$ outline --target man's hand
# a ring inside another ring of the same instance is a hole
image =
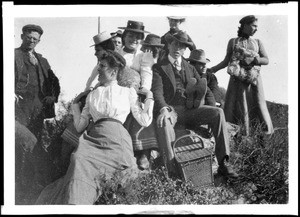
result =
[[[48,104],[54,103],[56,99],[56,97],[52,96],[45,96],[47,97],[43,98],[43,102],[44,102]]]
[[[157,125],[158,127],[162,127],[166,126],[166,122],[169,121],[170,121],[172,125],[175,124],[173,119],[170,114],[170,113],[167,108],[163,108],[160,113],[160,114],[157,119]]]
[[[141,62],[143,66],[152,66],[154,64],[154,60],[152,51],[147,49],[148,50],[145,50],[143,55],[142,58],[142,62]]]

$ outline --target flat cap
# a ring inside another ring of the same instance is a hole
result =
[[[26,30],[27,31],[32,30],[37,32],[41,35],[43,34],[43,30],[40,26],[32,24],[27,24],[29,25],[25,25],[22,29],[23,34]]]

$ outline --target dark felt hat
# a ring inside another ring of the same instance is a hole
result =
[[[158,47],[164,47],[164,44],[161,44],[161,37],[157,35],[153,34],[148,34],[145,39],[145,40],[140,43],[143,45]]]
[[[176,40],[179,42],[184,44],[188,46],[193,46],[193,42],[188,41],[188,36],[186,32],[180,30],[180,31],[177,32],[173,34],[169,33],[168,32],[165,36],[166,41],[169,43],[173,40],[175,39]]]
[[[247,24],[249,24],[257,20],[257,18],[253,15],[249,15],[244,17],[238,22],[242,25]]]
[[[143,22],[129,20],[127,23],[127,27],[118,27],[119,29],[123,29],[129,31],[131,31],[141,33],[149,33],[149,32],[144,30],[145,26],[144,28]]]
[[[121,37],[123,33],[121,30],[116,30],[118,31],[110,33],[113,37],[113,35],[116,36]]]
[[[189,58],[187,58],[187,60],[192,61],[194,61],[202,63],[206,63],[210,62],[210,60],[206,58],[205,53],[205,51],[201,49],[194,49],[196,50],[192,50],[190,54]]]
[[[30,30],[35,31],[39,33],[41,35],[43,34],[43,30],[39,25],[29,24],[24,26],[23,25],[22,31],[23,33]]]

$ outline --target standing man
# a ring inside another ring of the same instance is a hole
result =
[[[22,172],[26,175],[21,179],[34,179],[34,181],[28,181],[32,186],[37,185],[45,185],[48,180],[42,175],[47,168],[44,168],[46,163],[43,154],[47,154],[46,153],[41,144],[41,134],[42,132],[44,119],[55,117],[55,110],[54,103],[58,102],[58,97],[60,93],[60,88],[59,81],[53,72],[47,60],[40,54],[35,52],[35,47],[40,41],[43,30],[40,26],[31,24],[23,26],[21,36],[22,42],[21,46],[15,49],[15,95],[16,99],[15,110],[15,119],[24,126],[36,137],[37,141],[36,145],[34,146],[31,154],[27,155],[27,157],[22,164],[17,160],[21,160],[20,155],[24,156],[23,152],[16,148],[16,167],[19,165],[32,171]],[[31,186],[22,186],[28,190]],[[16,146],[18,142],[16,139]],[[17,176],[21,174],[16,174]]]
[[[163,154],[166,159],[167,166],[170,172],[175,172],[174,161],[174,154],[172,151],[171,144],[175,139],[174,127],[176,123],[184,126],[189,129],[194,129],[203,124],[207,125],[211,128],[216,141],[215,153],[219,165],[218,172],[224,176],[231,177],[237,177],[238,175],[227,163],[230,154],[229,147],[229,138],[224,114],[222,109],[216,107],[203,105],[189,109],[187,107],[185,94],[183,94],[189,82],[193,79],[200,80],[200,77],[195,68],[189,64],[182,57],[187,47],[192,46],[192,42],[188,42],[188,35],[182,31],[172,34],[166,35],[166,40],[169,53],[162,61],[153,66],[153,77],[152,90],[155,102],[154,115],[156,116],[157,124],[157,132],[160,146]],[[198,87],[201,89],[206,89],[206,87]]]
[[[170,30],[161,37],[161,43],[165,45],[160,55],[159,60],[159,61],[164,58],[163,57],[164,55],[168,55],[168,49],[166,39],[166,35],[170,34],[174,34],[178,32],[178,31],[182,31],[181,26],[186,20],[186,18],[181,16],[169,16],[167,17],[169,24]],[[191,42],[191,44],[186,46],[191,50],[189,51],[196,49],[196,47],[191,38],[188,34],[187,36],[188,38],[188,42]]]

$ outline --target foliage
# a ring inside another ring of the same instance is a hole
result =
[[[288,187],[289,183],[288,174],[288,149],[287,106],[272,103],[268,103],[268,105],[274,126],[278,130],[269,138],[263,138],[261,134],[262,130],[260,125],[253,126],[249,137],[245,137],[239,134],[235,135],[231,143],[231,155],[230,162],[233,167],[241,176],[237,179],[225,179],[218,183],[218,174],[214,174],[215,180],[215,186],[210,186],[198,188],[193,187],[192,183],[182,181],[180,178],[169,177],[165,168],[162,165],[148,172],[143,172],[135,179],[124,182],[122,174],[117,173],[110,179],[106,180],[104,176],[97,179],[102,187],[100,196],[95,204],[139,204],[141,205],[150,204],[154,205],[181,204],[283,204],[288,203]],[[61,142],[61,134],[71,119],[70,108],[70,103],[61,102],[62,106],[60,119],[52,122],[46,122],[43,137],[43,142],[51,156],[58,173],[61,166],[58,162]],[[54,179],[60,176],[53,173]]]

